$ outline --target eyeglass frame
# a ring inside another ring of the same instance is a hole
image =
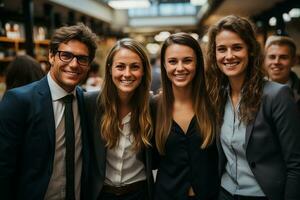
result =
[[[55,54],[58,54],[59,59],[63,62],[68,63],[72,62],[75,56],[76,58],[77,65],[78,63],[81,66],[86,66],[84,67],[90,66],[88,65],[92,62],[91,61],[89,56],[81,55],[76,55],[71,52],[67,51],[63,51],[57,50]],[[71,55],[72,57],[71,59],[67,61],[68,60],[63,60],[61,57],[61,53],[67,53]],[[88,58],[88,62],[87,64],[83,64],[79,62],[80,58],[81,58],[84,57]]]

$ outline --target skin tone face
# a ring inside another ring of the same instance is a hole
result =
[[[193,49],[187,46],[183,45],[175,44],[173,44],[168,47],[167,48],[165,54],[165,68],[169,79],[172,83],[173,89],[178,88],[191,88],[191,84],[194,77],[196,73],[196,56]]]
[[[216,37],[216,56],[217,64],[221,71],[229,78],[230,82],[234,81],[238,81],[241,86],[243,82],[245,77],[248,62],[248,56],[249,58],[247,46],[243,40],[239,36],[239,35],[234,32],[226,30],[222,30]]]
[[[73,91],[76,86],[77,85],[82,81],[87,74],[89,68],[89,64],[88,66],[84,66],[80,65],[77,61],[77,58],[74,57],[70,62],[66,62],[61,60],[58,53],[54,54],[50,54],[49,57],[49,61],[51,65],[50,72],[52,79],[66,91],[69,92]],[[89,54],[88,47],[83,43],[79,41],[75,40],[70,40],[69,42],[65,43],[61,43],[58,48],[58,51],[64,51],[69,52],[77,56],[88,56]]]
[[[135,90],[140,84],[142,80],[143,74],[144,74],[142,61],[138,54],[130,50],[125,48],[122,48],[116,52],[114,56],[111,70],[112,78],[113,81],[117,89],[118,93],[120,97],[128,97],[130,98],[133,94]]]
[[[288,81],[291,68],[294,64],[294,60],[291,55],[290,52],[289,47],[286,45],[279,45],[276,44],[269,46],[266,50],[265,65],[266,69],[271,80],[281,83],[285,83]]]

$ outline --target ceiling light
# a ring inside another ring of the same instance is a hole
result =
[[[285,22],[287,22],[291,21],[291,18],[289,14],[285,13],[283,13],[282,17]]]
[[[146,46],[146,48],[150,54],[154,54],[155,55],[156,53],[157,55],[160,49],[160,45],[156,43],[148,43]]]
[[[207,0],[190,0],[190,3],[196,6],[201,6],[207,3]]]
[[[208,35],[204,35],[202,38],[202,42],[206,43],[210,40],[209,39]]]
[[[272,26],[276,26],[277,22],[277,19],[275,17],[271,17],[269,20],[269,25]]]
[[[295,18],[296,18],[300,17],[300,8],[294,8],[290,10],[289,13],[290,17]]]
[[[165,40],[171,35],[170,32],[164,31],[162,32],[158,33],[160,34],[155,35],[154,39],[158,42],[163,42]]]
[[[190,35],[196,40],[200,39],[199,38],[199,35],[196,33],[191,33]]]
[[[150,7],[150,2],[147,0],[111,0],[108,2],[109,6],[110,6],[115,9],[124,9],[141,8],[145,8]]]

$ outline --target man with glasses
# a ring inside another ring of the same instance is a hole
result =
[[[82,24],[62,27],[56,30],[50,42],[49,61],[51,65],[50,72],[41,80],[22,87],[10,90],[6,93],[0,104],[0,199],[44,199],[48,200],[57,199],[77,200],[86,199],[87,179],[87,172],[89,156],[86,125],[83,104],[83,91],[77,85],[84,79],[89,69],[89,65],[94,58],[96,49],[96,35],[88,28]]]

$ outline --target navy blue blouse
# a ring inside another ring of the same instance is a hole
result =
[[[158,168],[157,176],[155,186],[155,200],[187,200],[188,189],[192,186],[196,195],[197,199],[202,200],[217,199],[217,196],[219,188],[217,149],[215,143],[204,150],[200,148],[201,142],[201,137],[197,126],[196,117],[193,117],[190,123],[186,135],[179,125],[174,121],[173,121],[170,133],[166,142],[165,149],[166,154],[160,157],[160,162]]]

